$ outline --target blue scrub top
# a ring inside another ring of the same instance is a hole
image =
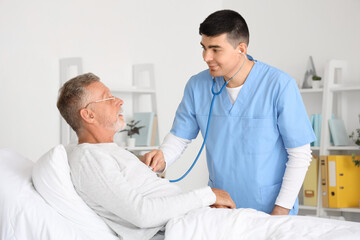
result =
[[[207,162],[209,174],[209,186],[226,190],[230,195],[236,204],[237,208],[253,208],[267,213],[271,213],[280,190],[288,156],[285,148],[295,148],[312,142],[316,139],[304,106],[295,80],[285,73],[264,63],[256,61],[243,86],[233,106],[226,90],[216,97],[213,108],[212,116],[206,146]],[[171,132],[178,137],[186,139],[195,139],[200,129],[204,138],[212,96],[211,88],[214,83],[208,69],[192,77],[186,85],[183,98],[177,110]],[[216,77],[215,92],[219,91],[224,83],[224,77]],[[289,214],[298,214],[298,202],[297,200]]]

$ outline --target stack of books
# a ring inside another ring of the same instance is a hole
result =
[[[322,116],[321,114],[312,114],[311,117],[311,124],[313,128],[316,138],[316,140],[315,141],[311,143],[311,146],[319,147],[320,145],[321,130]]]
[[[136,140],[135,146],[158,146],[159,144],[158,122],[158,118],[156,114],[153,112],[135,112],[133,116],[134,121],[140,121],[139,124],[140,126],[144,126],[143,128],[139,129],[139,134],[134,136]]]
[[[328,121],[331,138],[331,142],[333,142],[334,146],[345,146],[350,145],[350,143],[348,135],[346,132],[344,121],[340,119],[329,119]]]

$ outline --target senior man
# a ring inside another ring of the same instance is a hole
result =
[[[114,134],[126,126],[122,114],[123,100],[113,96],[108,88],[102,83],[98,77],[91,73],[87,73],[76,77],[66,82],[59,91],[57,106],[62,116],[77,134],[79,141],[77,145],[70,151],[68,156],[72,180],[76,190],[83,200],[123,239],[150,239],[172,218],[186,213],[192,210],[207,206],[235,208],[235,205],[228,193],[222,190],[206,187],[186,193],[182,192],[180,188],[159,177],[145,165],[133,154],[118,146],[113,141]]]

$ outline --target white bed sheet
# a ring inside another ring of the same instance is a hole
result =
[[[193,211],[181,217],[170,220],[166,226],[165,239],[173,240],[194,239],[219,240],[221,239],[228,240],[234,239],[239,240],[247,239],[266,240],[272,239],[277,240],[282,240],[313,239],[336,240],[340,239],[345,240],[360,240],[360,223],[351,222],[313,217],[299,216],[271,216],[265,213],[250,209],[236,209],[238,210],[222,209],[204,208],[202,209]]]

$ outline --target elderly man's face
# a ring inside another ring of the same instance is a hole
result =
[[[122,110],[121,106],[123,105],[123,101],[117,97],[113,97],[110,91],[103,83],[99,82],[94,82],[87,87],[87,89],[90,94],[90,99],[87,107],[94,111],[95,115],[95,119],[99,124],[99,125],[108,130],[113,130],[111,131],[117,132],[125,127],[125,123],[124,118],[122,114]]]

